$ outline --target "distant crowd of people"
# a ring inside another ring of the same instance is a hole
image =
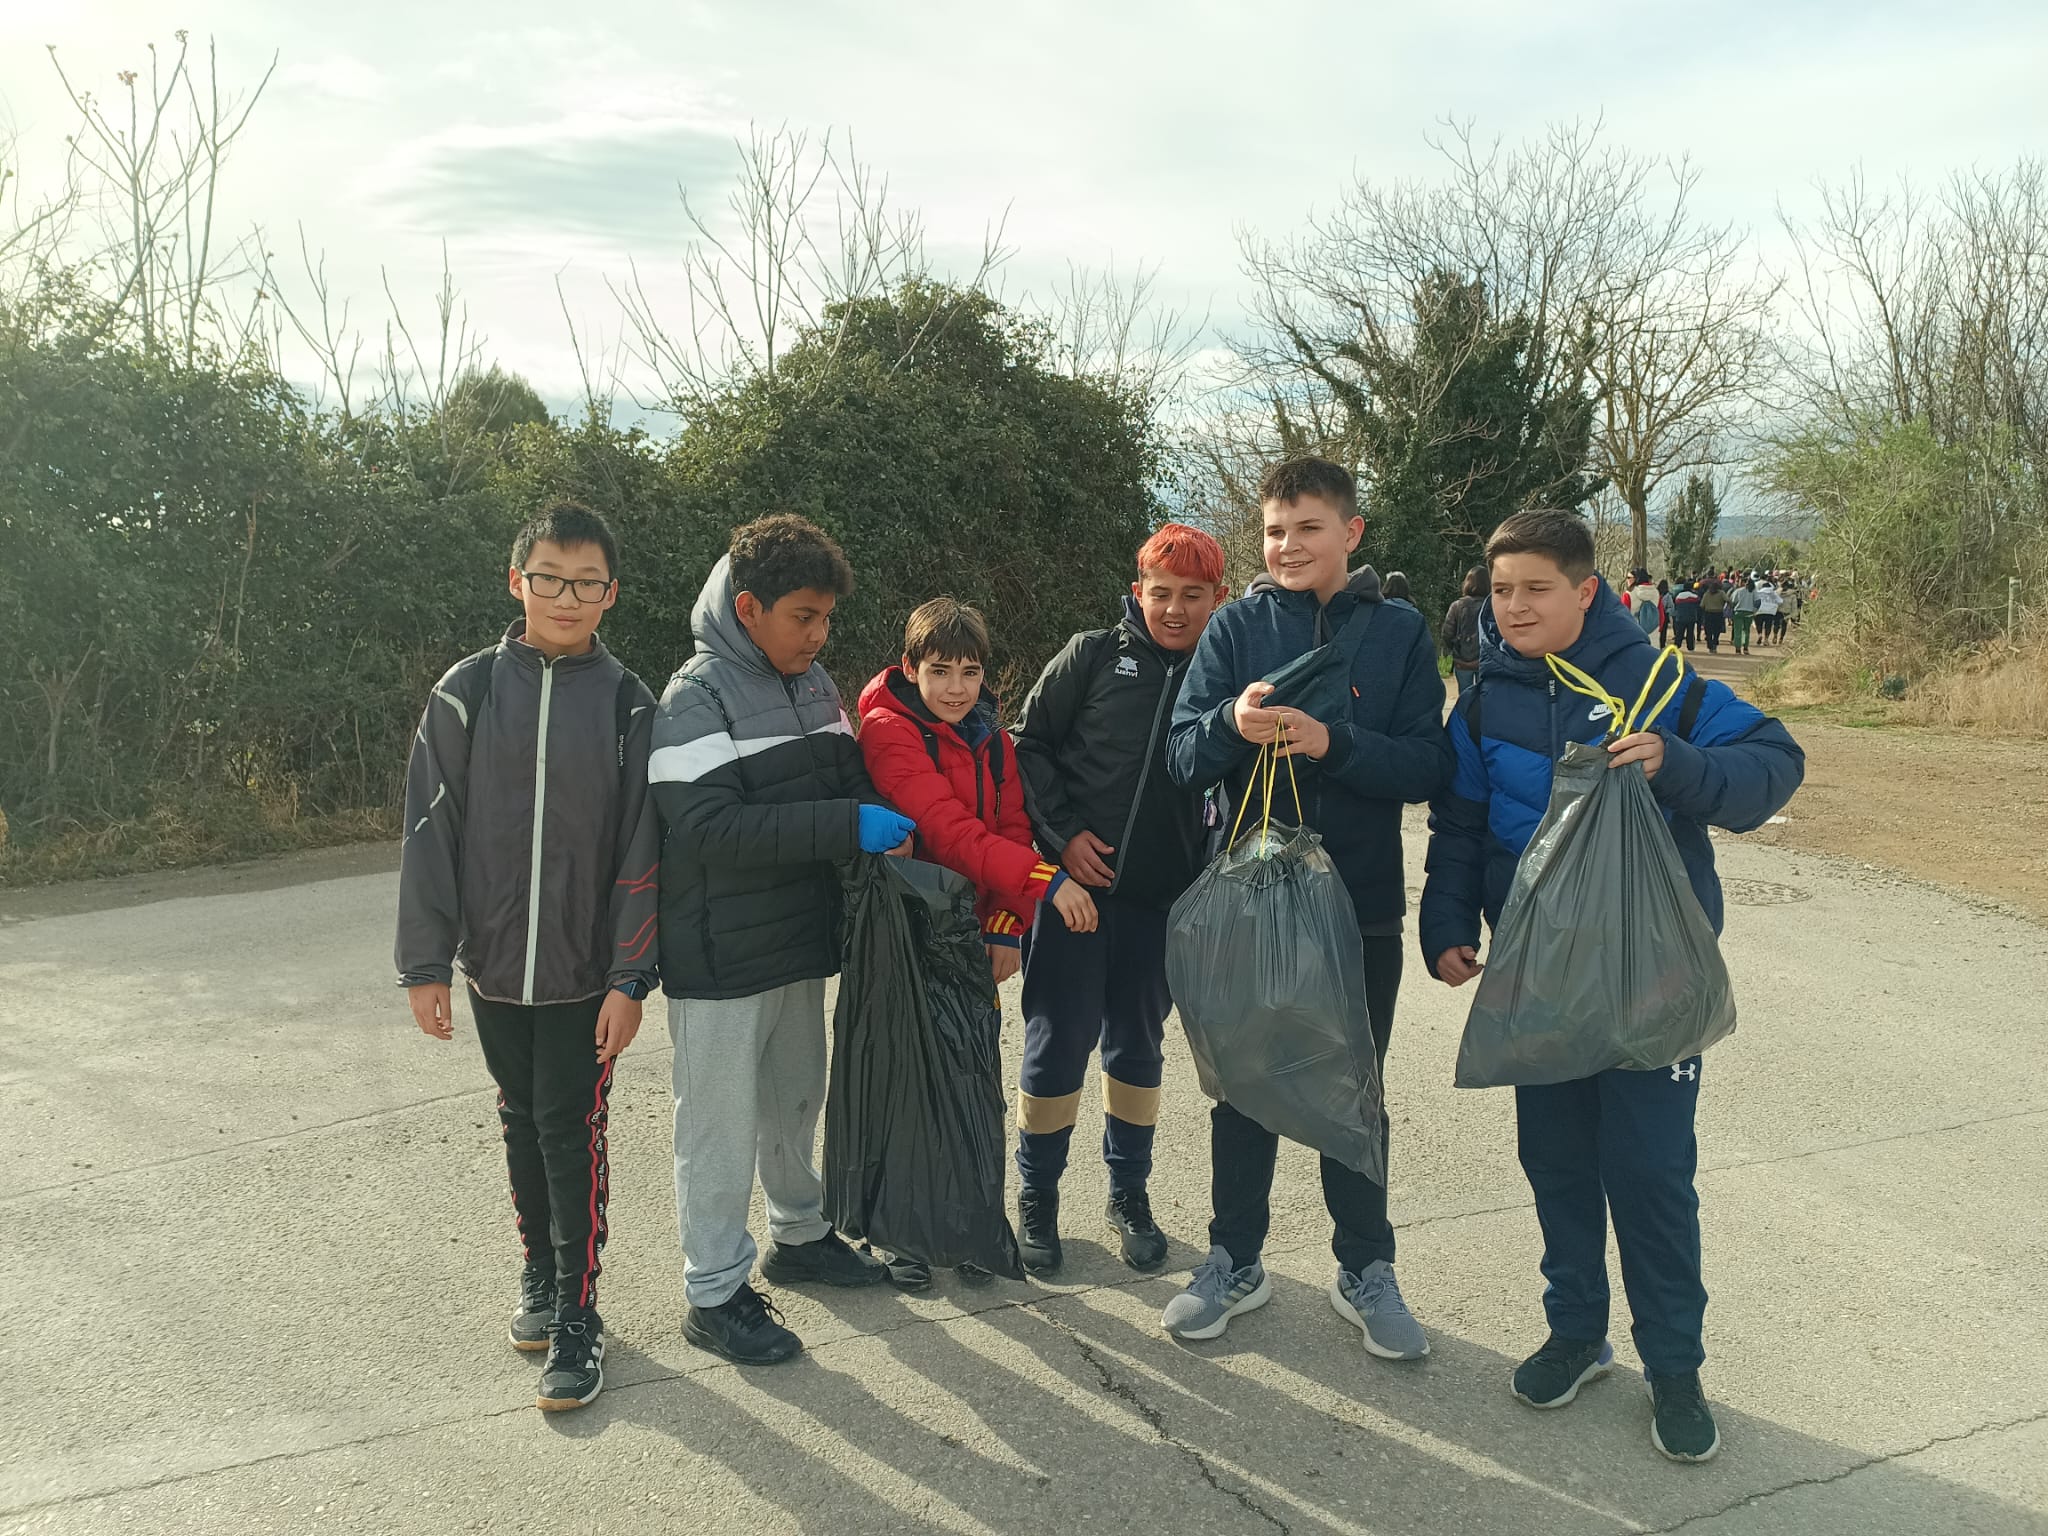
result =
[[[1718,652],[1724,633],[1735,655],[1750,655],[1752,643],[1767,645],[1783,643],[1791,627],[1800,622],[1809,593],[1796,571],[1718,569],[1678,579],[1652,579],[1647,570],[1639,568],[1632,573],[1621,600],[1645,634],[1656,634],[1659,647],[1672,642],[1690,651],[1703,642],[1709,652]]]
[[[1716,654],[1725,636],[1735,655],[1750,655],[1752,644],[1782,644],[1802,617],[1805,605],[1817,595],[1810,582],[1794,570],[1740,570],[1732,567],[1708,570],[1677,579],[1653,579],[1646,569],[1636,568],[1625,583],[1611,583],[1632,620],[1661,648],[1672,643],[1692,652],[1702,644]],[[1438,631],[1439,644],[1450,655],[1452,674],[1462,695],[1478,677],[1481,642],[1481,616],[1490,595],[1489,570],[1482,563],[1468,571],[1460,596],[1449,605]],[[1407,579],[1397,572],[1388,575],[1385,588],[1388,598],[1407,598]]]

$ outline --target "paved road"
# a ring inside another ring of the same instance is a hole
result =
[[[442,1048],[415,1033],[387,976],[393,885],[384,849],[123,885],[0,895],[0,1204],[12,1231],[0,1254],[9,1325],[0,1402],[0,1532],[306,1532],[1048,1532],[2048,1532],[2048,1029],[2048,930],[1856,867],[1723,840],[1743,1027],[1708,1057],[1702,1124],[1711,1385],[1728,1447],[1708,1468],[1672,1468],[1649,1451],[1642,1390],[1620,1373],[1559,1414],[1533,1414],[1506,1396],[1509,1364],[1541,1337],[1534,1219],[1513,1159],[1510,1099],[1449,1088],[1462,1000],[1421,978],[1404,991],[1390,1076],[1403,1279],[1436,1344],[1419,1365],[1375,1362],[1327,1306],[1328,1233],[1306,1153],[1285,1155],[1271,1251],[1276,1301],[1210,1346],[1175,1346],[1153,1324],[1175,1281],[1125,1272],[1102,1245],[1099,1167],[1072,1175],[1070,1267],[1060,1285],[782,1298],[812,1350],[794,1366],[743,1374],[683,1345],[667,1154],[667,1041],[657,1024],[627,1056],[614,1107],[615,1233],[605,1284],[611,1386],[590,1411],[546,1419],[530,1407],[535,1365],[502,1343],[514,1253],[486,1074],[470,1035]],[[1205,1124],[1183,1047],[1172,1043],[1156,1195],[1184,1274],[1206,1212]]]

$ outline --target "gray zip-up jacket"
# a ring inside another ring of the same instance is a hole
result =
[[[401,985],[450,981],[457,964],[480,996],[527,1005],[585,1000],[626,981],[651,990],[657,978],[659,826],[646,779],[655,701],[644,685],[636,685],[626,738],[618,740],[622,665],[596,640],[588,653],[551,660],[523,641],[524,619],[511,625],[497,649],[457,664],[435,686],[417,732],[408,768],[396,952]],[[488,682],[460,675],[468,667],[488,667]],[[484,700],[474,720],[464,698]]]
[[[838,972],[841,943],[841,879],[836,865],[857,853],[859,803],[878,803],[836,687],[821,664],[788,678],[774,669],[738,620],[728,559],[719,560],[691,613],[696,652],[670,680],[657,711],[649,773],[665,831],[662,853],[661,973],[665,991],[676,998],[717,999],[749,996]]]

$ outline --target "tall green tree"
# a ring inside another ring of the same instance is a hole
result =
[[[1365,549],[1376,563],[1405,570],[1425,609],[1447,605],[1495,526],[1516,510],[1540,506],[1577,510],[1605,484],[1587,467],[1594,408],[1586,383],[1586,338],[1580,338],[1575,366],[1560,370],[1554,356],[1539,376],[1527,316],[1496,317],[1483,282],[1438,268],[1412,294],[1413,326],[1404,337],[1373,329],[1326,349],[1302,332],[1292,337],[1303,361],[1335,397],[1370,500]]]
[[[1132,557],[1161,513],[1155,493],[1161,457],[1145,402],[1096,380],[1056,371],[1046,328],[1010,313],[986,295],[917,280],[889,293],[829,307],[819,328],[803,333],[770,375],[757,374],[687,425],[674,450],[675,471],[703,505],[724,508],[724,518],[703,528],[703,550],[715,555],[731,525],[779,509],[811,516],[844,543],[859,587],[841,608],[826,661],[849,694],[901,651],[902,622],[912,606],[942,592],[974,602],[988,614],[995,641],[994,675],[1013,704],[1047,657],[1076,629],[1111,622],[1132,577]]]
[[[1672,577],[1690,576],[1706,569],[1710,563],[1717,534],[1720,511],[1718,495],[1711,476],[1701,471],[1689,475],[1665,513],[1665,524],[1668,570]]]

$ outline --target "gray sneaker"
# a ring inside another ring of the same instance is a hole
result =
[[[1428,1339],[1403,1300],[1392,1265],[1384,1261],[1374,1261],[1358,1274],[1340,1268],[1329,1294],[1334,1311],[1361,1329],[1367,1351],[1381,1358],[1396,1360],[1421,1358],[1429,1353]]]
[[[1220,1246],[1211,1247],[1206,1261],[1195,1269],[1186,1289],[1167,1303],[1160,1322],[1167,1334],[1182,1340],[1205,1340],[1222,1336],[1232,1316],[1264,1306],[1270,1298],[1270,1285],[1262,1265],[1256,1261],[1241,1268],[1234,1267],[1229,1254]]]

